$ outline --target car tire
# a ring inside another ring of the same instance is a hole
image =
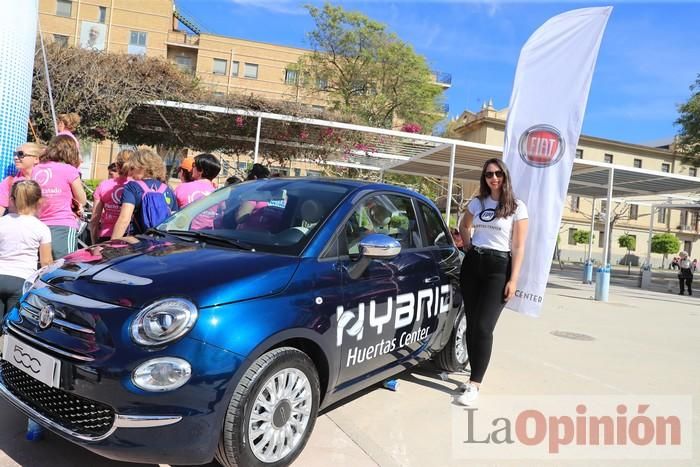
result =
[[[466,344],[466,315],[464,309],[461,309],[456,320],[456,324],[453,329],[449,342],[440,352],[435,359],[439,367],[444,370],[450,372],[454,372],[461,371],[465,369],[469,361]]]
[[[289,465],[302,451],[314,427],[320,400],[320,387],[318,373],[311,359],[304,353],[292,347],[282,347],[263,354],[250,366],[241,379],[233,394],[226,414],[220,439],[215,458],[223,467],[280,467]],[[277,399],[281,386],[283,393],[281,398]],[[271,387],[278,394],[272,394]],[[255,410],[256,416],[252,419]]]

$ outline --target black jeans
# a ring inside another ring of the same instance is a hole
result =
[[[692,274],[690,275],[685,275],[683,276],[679,275],[680,294],[683,294],[684,292],[685,287],[687,287],[689,296],[690,295],[692,295],[692,285],[693,279]]]
[[[510,258],[505,258],[484,253],[481,254],[472,249],[467,252],[462,265],[460,276],[461,289],[464,300],[467,323],[467,330],[466,341],[471,370],[470,381],[481,383],[489,363],[491,355],[493,342],[493,333],[498,319],[505,305],[504,296],[505,285],[510,278],[511,262]]]
[[[4,316],[9,311],[17,304],[22,293],[22,288],[24,283],[24,279],[14,276],[4,275],[0,275],[0,317]]]

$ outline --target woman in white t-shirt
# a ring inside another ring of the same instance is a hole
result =
[[[493,331],[506,302],[514,296],[523,259],[528,225],[528,217],[526,205],[514,196],[507,166],[500,159],[490,159],[484,164],[481,175],[479,195],[470,201],[459,225],[460,234],[463,240],[466,254],[461,268],[460,281],[467,319],[467,332],[466,341],[471,370],[469,383],[461,386],[463,392],[456,401],[463,405],[471,405],[477,400],[481,383],[489,363],[493,341]]]
[[[13,184],[10,191],[10,202],[14,207],[14,212],[0,218],[0,286],[0,317],[15,307],[21,295],[24,281],[36,271],[39,261],[43,267],[52,262],[51,245],[51,234],[49,228],[38,219],[36,215],[42,195],[41,188],[37,182],[32,180],[21,180]]]

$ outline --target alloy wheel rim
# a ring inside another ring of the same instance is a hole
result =
[[[288,368],[280,371],[271,376],[263,385],[256,396],[253,405],[248,424],[248,438],[251,449],[257,459],[265,463],[272,463],[280,461],[294,451],[298,447],[306,432],[312,409],[312,395],[310,382],[303,372],[295,368]]]
[[[466,344],[466,316],[462,315],[458,323],[456,334],[455,345],[455,350],[457,359],[460,364],[466,363],[468,356]]]

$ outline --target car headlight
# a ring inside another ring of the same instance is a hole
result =
[[[182,359],[171,357],[162,357],[146,361],[137,367],[132,374],[132,381],[138,387],[146,391],[159,392],[174,390],[182,386],[190,379],[191,373],[191,365],[186,361]]]
[[[176,340],[188,332],[194,325],[198,316],[198,311],[195,305],[188,300],[177,298],[171,298],[158,301],[152,304],[139,313],[131,324],[131,334],[134,341],[141,345],[152,346],[160,345]]]

